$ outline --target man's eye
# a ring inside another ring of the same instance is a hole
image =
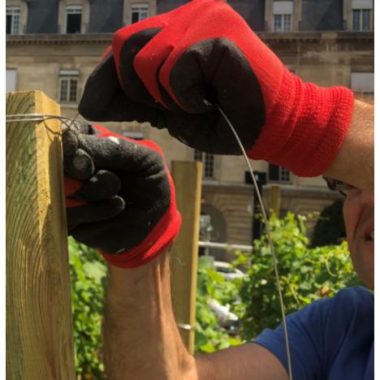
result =
[[[337,180],[326,177],[323,177],[325,180],[330,190],[337,191],[341,193],[346,196],[349,191],[355,190],[357,189],[353,186],[346,183],[342,181]]]

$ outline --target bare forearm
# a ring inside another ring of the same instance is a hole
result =
[[[373,106],[357,99],[355,102],[353,116],[350,128],[345,140],[335,160],[331,166],[326,172],[325,175],[345,182],[362,189],[372,190],[374,185],[374,113]]]
[[[157,260],[143,267],[126,270],[110,267],[109,273],[104,326],[104,354],[107,373],[110,380],[135,379],[144,380],[161,379],[171,379],[175,380],[182,379],[191,380],[196,379],[194,359],[186,350],[182,343],[172,311],[170,291],[169,266],[168,257],[162,255]]]
[[[110,266],[104,326],[104,355],[108,379],[113,380],[135,379],[142,380],[213,380],[258,379],[262,380],[279,379],[287,379],[286,372],[278,360],[267,350],[253,343],[224,350],[214,354],[194,358],[186,351],[179,334],[172,310],[171,299],[169,261],[167,255],[163,255],[150,264],[133,270],[124,270]]]

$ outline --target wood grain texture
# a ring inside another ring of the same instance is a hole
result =
[[[14,122],[6,124],[6,172],[7,190],[6,194],[7,208],[6,256],[7,276],[6,281],[7,379],[12,380],[71,380],[75,378],[74,365],[67,241],[67,234],[64,209],[61,133],[60,122],[55,120],[41,123],[29,122]],[[42,93],[36,91],[24,93],[8,93],[6,109],[7,114],[18,114],[35,113],[60,115],[60,107]]]
[[[176,188],[176,195],[177,205],[183,219],[180,233],[175,242],[172,249],[171,256],[172,294],[174,312],[177,322],[190,325],[195,327],[195,311],[198,253],[199,226],[201,206],[202,164],[197,162],[174,161],[172,164],[172,173]],[[188,330],[180,329],[181,335],[184,343],[191,354],[194,350],[194,329]]]
[[[281,205],[281,189],[279,185],[272,185],[270,189],[270,200],[269,209],[273,211],[275,215],[279,216],[280,215]]]

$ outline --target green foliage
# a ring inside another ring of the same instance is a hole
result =
[[[273,269],[272,257],[268,247],[267,239],[264,235],[261,239],[254,241],[254,253],[238,253],[234,264],[246,272],[246,277],[232,281],[226,279],[213,268],[210,258],[200,256],[198,271],[198,288],[196,302],[196,319],[195,344],[197,353],[207,353],[238,344],[245,340],[250,340],[266,327],[274,327],[280,323],[280,311]],[[287,313],[295,311],[317,299],[332,296],[340,289],[359,283],[353,271],[346,242],[336,246],[310,248],[306,233],[304,219],[289,213],[281,220],[271,215],[270,222],[273,241],[278,259],[278,264],[286,309]],[[70,239],[70,271],[72,287],[72,306],[74,317],[74,338],[77,374],[79,379],[104,379],[104,369],[101,358],[101,323],[103,311],[104,284],[106,273],[106,268],[101,258],[97,252]],[[230,336],[225,329],[220,326],[216,317],[208,305],[210,299],[218,300],[222,305],[231,305],[231,311],[239,315],[241,322],[240,336]]]
[[[238,287],[236,281],[228,281],[212,267],[212,262],[208,256],[199,257],[198,272],[198,277],[196,303],[196,318],[195,341],[195,351],[198,353],[210,353],[231,346],[241,344],[240,338],[230,336],[225,329],[220,326],[215,315],[208,305],[208,300],[213,299],[218,301],[223,305],[235,303],[238,298]]]
[[[346,241],[340,245],[315,248],[308,247],[308,239],[305,234],[305,225],[303,217],[288,213],[283,219],[279,219],[272,215],[270,219],[270,224],[273,242],[278,261],[278,265],[283,296],[287,314],[298,310],[315,300],[320,298],[333,296],[340,289],[357,284],[358,280],[352,266]],[[235,264],[246,268],[247,275],[242,282],[240,290],[241,303],[237,305],[235,310],[241,318],[242,322],[241,335],[244,340],[250,340],[265,328],[273,328],[280,323],[280,310],[273,267],[273,260],[268,245],[267,236],[262,237],[254,242],[254,249],[252,254],[239,253]]]
[[[311,243],[312,248],[313,247],[331,245],[335,244],[339,244],[346,236],[344,223],[342,210],[343,208],[343,200],[338,200],[330,205],[324,208],[319,217],[315,226],[313,236]]]
[[[74,340],[76,372],[79,379],[104,379],[104,366],[101,359],[101,326],[103,310],[104,284],[106,273],[106,267],[100,256],[96,251],[76,242],[72,239],[69,239],[69,255],[72,305],[74,329]]]

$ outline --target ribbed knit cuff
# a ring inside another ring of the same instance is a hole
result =
[[[344,140],[351,122],[353,110],[354,98],[352,91],[344,87],[337,87],[323,88],[311,83],[305,83],[297,76],[286,70],[284,76],[278,98],[273,108],[267,112],[266,122],[258,139],[248,154],[252,159],[261,159],[287,168],[295,174],[306,177],[317,176],[325,172],[335,159]]]
[[[109,254],[103,251],[100,252],[106,261],[110,264],[117,267],[126,269],[129,268],[135,268],[146,264],[154,259],[166,250],[170,246],[180,230],[181,222],[181,216],[176,208],[172,207],[163,217],[156,227],[151,232],[138,246],[118,254]]]

